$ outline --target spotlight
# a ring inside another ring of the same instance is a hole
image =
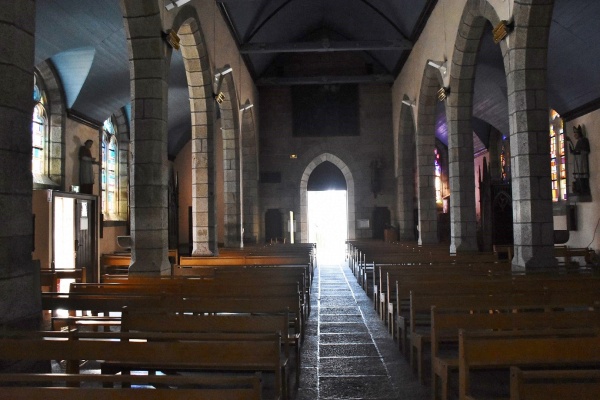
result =
[[[169,11],[177,7],[179,7],[189,2],[191,0],[166,0],[165,8]]]
[[[240,112],[243,112],[248,110],[253,107],[253,103],[250,102],[249,99],[240,107]]]
[[[433,67],[439,70],[441,74],[445,76],[447,72],[447,62],[445,61],[442,63],[441,64],[430,60],[429,62],[428,60],[428,65]]]

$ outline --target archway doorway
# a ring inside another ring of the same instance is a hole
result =
[[[348,237],[348,200],[346,179],[340,169],[331,162],[325,161],[317,166],[312,172],[308,180],[307,188],[308,204],[308,236],[309,242],[316,243],[320,262],[329,263],[339,262],[343,259],[345,248],[345,243]]]

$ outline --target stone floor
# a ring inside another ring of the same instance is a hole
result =
[[[428,387],[421,385],[410,371],[410,367],[399,351],[373,308],[372,300],[368,298],[344,262],[337,265],[320,265],[315,272],[312,290],[312,312],[306,328],[306,338],[302,350],[302,368],[299,388],[292,398],[296,400],[352,399],[387,400],[397,399],[408,400],[424,400],[430,398],[430,391]]]

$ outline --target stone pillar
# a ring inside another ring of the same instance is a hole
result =
[[[170,265],[167,254],[168,246],[168,180],[167,157],[167,106],[168,47],[162,36],[160,14],[158,4],[152,5],[134,0],[123,0],[126,28],[130,50],[132,109],[131,140],[132,163],[130,178],[130,205],[132,248],[132,262],[128,271],[133,274],[170,274]]]
[[[240,178],[240,172],[239,134],[239,125],[234,120],[238,118],[237,99],[234,94],[228,105],[222,106],[222,110],[228,106],[230,112],[222,114],[230,114],[231,118],[222,118],[223,151],[224,201],[224,243],[225,247],[240,247],[242,238],[241,230],[242,226],[242,202]]]
[[[548,34],[552,12],[552,1],[515,1],[515,29],[509,37],[510,44],[505,61],[507,74],[509,118],[510,126],[511,168],[513,202],[514,246],[513,270],[534,270],[538,268],[556,267],[557,261],[553,255],[553,218],[551,194],[549,128],[546,75]]]
[[[397,216],[399,228],[399,240],[415,240],[414,223],[415,172],[414,168],[415,160],[415,141],[414,143],[415,131],[412,113],[412,107],[404,106],[403,104],[400,117],[401,118],[398,139],[398,167],[396,184],[397,202]]]
[[[472,95],[468,93],[452,93],[447,100],[449,140],[449,184],[451,191],[450,197],[451,201],[450,213],[451,233],[450,253],[477,251],[476,212],[475,198],[473,133],[471,120],[472,110]]]
[[[434,244],[439,243],[437,227],[437,208],[435,194],[435,178],[434,159],[435,137],[437,91],[439,87],[438,78],[439,72],[430,67],[425,70],[419,98],[419,114],[416,140],[418,204],[419,216],[419,244]]]
[[[258,243],[260,221],[259,218],[259,208],[257,150],[256,139],[252,117],[253,114],[251,110],[247,110],[242,113],[241,121],[242,175],[243,201],[243,239],[254,243]]]
[[[3,2],[0,11],[0,77],[0,122],[0,170],[4,171],[0,177],[0,216],[3,222],[0,234],[0,326],[37,329],[41,312],[41,301],[39,281],[39,267],[35,268],[31,256],[33,240],[32,207],[32,178],[31,169],[32,147],[31,122],[34,103],[32,99],[33,81],[35,18],[35,0],[8,0]]]

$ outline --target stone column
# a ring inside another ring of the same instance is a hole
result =
[[[37,329],[41,312],[41,301],[39,281],[39,267],[35,268],[31,256],[33,240],[32,207],[32,176],[31,172],[32,146],[31,123],[34,102],[32,98],[33,84],[35,17],[35,0],[9,0],[2,2],[0,12],[0,77],[0,122],[0,171],[0,216],[3,222],[0,232],[0,326],[14,326],[24,329],[28,328]]]
[[[553,218],[551,194],[549,128],[549,112],[547,98],[546,72],[548,35],[553,5],[553,1],[516,1],[514,10],[515,20],[515,31],[509,36],[510,44],[505,61],[507,73],[509,117],[510,126],[511,168],[513,203],[514,249],[513,270],[532,270],[557,266],[557,261],[553,255]]]
[[[414,143],[415,131],[412,113],[412,107],[403,105],[400,117],[401,118],[398,138],[398,168],[396,184],[397,204],[397,216],[399,227],[399,240],[415,240],[414,222],[415,172],[414,168],[415,160],[415,141]]]
[[[252,117],[253,115],[252,110],[247,110],[242,112],[241,122],[242,174],[243,202],[243,238],[251,242],[258,243],[260,221],[259,218],[259,208],[257,150],[256,139]]]
[[[131,142],[132,162],[130,178],[130,205],[132,248],[132,263],[128,271],[133,274],[170,274],[170,264],[167,256],[168,244],[168,180],[167,157],[167,104],[168,47],[162,36],[159,5],[133,0],[123,0],[126,28],[130,51],[132,107]]]
[[[449,140],[449,184],[451,191],[450,197],[451,201],[450,212],[451,236],[450,253],[477,251],[476,213],[474,173],[474,165],[473,156],[474,152],[473,141],[473,133],[471,120],[472,110],[472,95],[468,93],[452,93],[447,100]]]

